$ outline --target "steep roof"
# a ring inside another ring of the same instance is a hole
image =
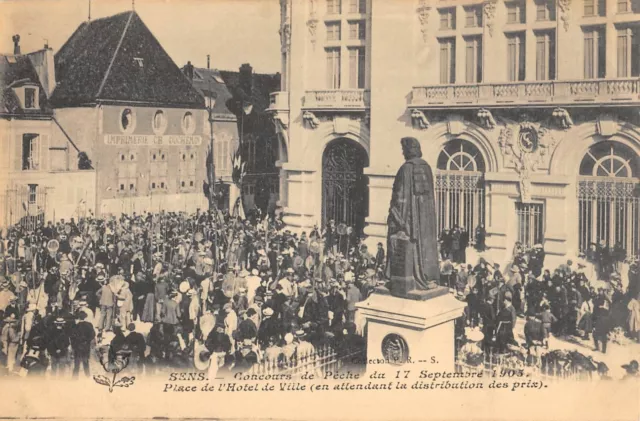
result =
[[[210,96],[215,97],[216,99],[213,109],[213,114],[225,114],[231,116],[235,116],[229,109],[227,106],[227,102],[232,98],[232,95],[221,76],[220,71],[216,69],[198,68],[193,68],[193,74],[192,85],[205,97]],[[182,68],[184,74],[186,66]]]
[[[48,106],[46,94],[41,84],[37,73],[28,55],[0,55],[0,114],[10,114],[16,116],[22,116],[51,115],[52,111]],[[23,109],[20,102],[13,89],[24,85],[36,85],[39,89],[39,102],[40,108],[36,109]]]
[[[127,102],[193,108],[204,108],[204,99],[179,69],[135,11],[130,11],[105,18],[82,23],[62,47],[55,56],[55,65],[57,86],[52,95],[51,102],[54,107],[80,106],[97,102]]]

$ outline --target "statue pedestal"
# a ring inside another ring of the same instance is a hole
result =
[[[453,370],[455,361],[454,320],[462,315],[466,304],[457,300],[442,287],[422,292],[431,296],[413,299],[401,298],[378,291],[361,303],[356,304],[358,311],[366,320],[367,349],[368,371],[396,371],[402,364],[406,370],[415,367],[421,369]]]

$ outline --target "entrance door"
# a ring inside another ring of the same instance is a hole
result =
[[[366,151],[359,145],[351,140],[343,139],[338,139],[328,145],[323,155],[322,221],[323,228],[327,225],[330,220],[335,220],[336,224],[343,223],[354,229],[357,234],[361,234],[364,227],[365,218],[368,212],[368,188],[366,178],[363,174],[363,168],[368,165]]]

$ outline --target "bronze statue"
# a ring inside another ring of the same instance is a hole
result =
[[[398,171],[394,181],[388,220],[388,251],[386,275],[391,281],[391,294],[401,296],[408,296],[411,291],[420,290],[429,290],[435,288],[439,279],[439,268],[437,244],[436,212],[434,194],[434,181],[431,168],[423,158],[418,140],[412,137],[403,137],[401,143],[405,162]]]

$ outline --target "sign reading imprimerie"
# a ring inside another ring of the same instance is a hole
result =
[[[106,136],[105,134],[104,141],[106,145],[119,146],[197,146],[202,144],[202,137],[198,135],[117,135],[111,134]]]

